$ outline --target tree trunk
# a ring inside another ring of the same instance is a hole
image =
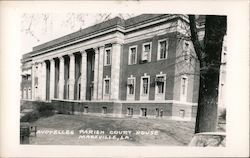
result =
[[[204,49],[201,48],[201,46],[196,44],[198,39],[194,36],[197,33],[195,23],[194,16],[189,16],[190,22],[191,36],[200,64],[200,79],[199,94],[197,114],[196,120],[195,133],[204,132],[213,132],[217,130],[217,124],[218,94],[219,80],[221,60],[221,54],[223,42],[224,35],[226,34],[226,16],[206,16],[205,29],[204,45]]]

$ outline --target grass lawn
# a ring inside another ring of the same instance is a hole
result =
[[[41,118],[31,124],[37,126],[38,131],[37,135],[31,137],[30,144],[58,145],[169,145],[173,146],[176,145],[180,146],[187,145],[190,141],[193,135],[195,126],[194,122],[175,121],[169,120],[157,119],[135,118],[115,118],[102,116],[76,115],[60,115],[59,114],[46,118]],[[45,134],[40,132],[45,130],[54,131],[70,130],[74,132],[73,134]],[[79,130],[87,131],[90,132],[90,130],[97,130],[105,132],[101,134],[91,134],[87,133],[83,134],[79,134]],[[128,131],[123,133],[113,134],[114,131]],[[102,136],[101,138],[90,138],[91,135]],[[104,136],[109,136],[116,139],[104,139]],[[146,133],[146,131],[153,131],[150,133]],[[139,134],[135,132],[141,131],[142,132]]]

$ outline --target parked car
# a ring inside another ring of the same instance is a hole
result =
[[[189,144],[189,146],[206,147],[225,147],[226,141],[226,134],[223,132],[206,132],[202,133],[196,133],[192,139]]]

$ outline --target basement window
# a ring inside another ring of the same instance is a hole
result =
[[[132,116],[133,114],[133,108],[127,108],[127,115]]]
[[[107,107],[103,107],[102,109],[102,113],[105,114],[107,113]]]
[[[147,108],[141,108],[141,115],[142,117],[146,117],[147,115]]]

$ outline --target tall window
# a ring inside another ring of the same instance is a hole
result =
[[[159,73],[161,74],[156,75],[155,82],[155,100],[165,100],[166,83],[166,74],[162,74],[162,72]]]
[[[149,82],[148,84],[148,78],[143,78],[143,94],[148,94],[148,86]]]
[[[164,77],[163,76],[159,76],[158,78],[157,76],[157,84],[158,94],[163,94],[164,92]]]
[[[185,77],[183,77],[182,80],[182,94],[185,95],[186,91],[186,82],[187,82]]]
[[[188,41],[184,41],[183,48],[183,54],[184,60],[188,62],[189,60],[190,62],[190,45]]]
[[[133,78],[128,78],[128,82],[127,80],[128,84],[127,82],[128,88],[128,93],[129,95],[133,95],[134,94],[134,90],[135,86],[134,87],[135,82],[135,79]]]
[[[149,99],[149,95],[150,81],[150,76],[145,73],[144,74],[141,78],[140,87],[141,85],[140,90],[140,100],[147,100]]]
[[[111,48],[107,48],[109,49],[105,49],[105,66],[110,65],[111,65]]]
[[[129,65],[136,64],[137,57],[136,59],[137,53],[137,47],[135,46],[133,46],[129,48],[129,64],[128,62]]]
[[[188,82],[188,78],[186,76],[182,76],[181,79],[181,91],[180,89],[181,93],[181,99],[180,97],[181,101],[186,101],[187,93]]]
[[[168,54],[167,55],[168,51],[168,40],[166,39],[162,40],[161,39],[158,43],[158,60],[165,59],[166,59]]]
[[[109,94],[110,92],[110,80],[108,79],[106,79],[104,80],[105,84],[105,94]]]
[[[142,49],[143,47],[142,52],[142,61],[150,61],[151,59],[150,60],[151,56],[151,43],[144,43]]]
[[[131,75],[127,80],[127,100],[134,100],[135,98],[135,80],[136,78]]]

